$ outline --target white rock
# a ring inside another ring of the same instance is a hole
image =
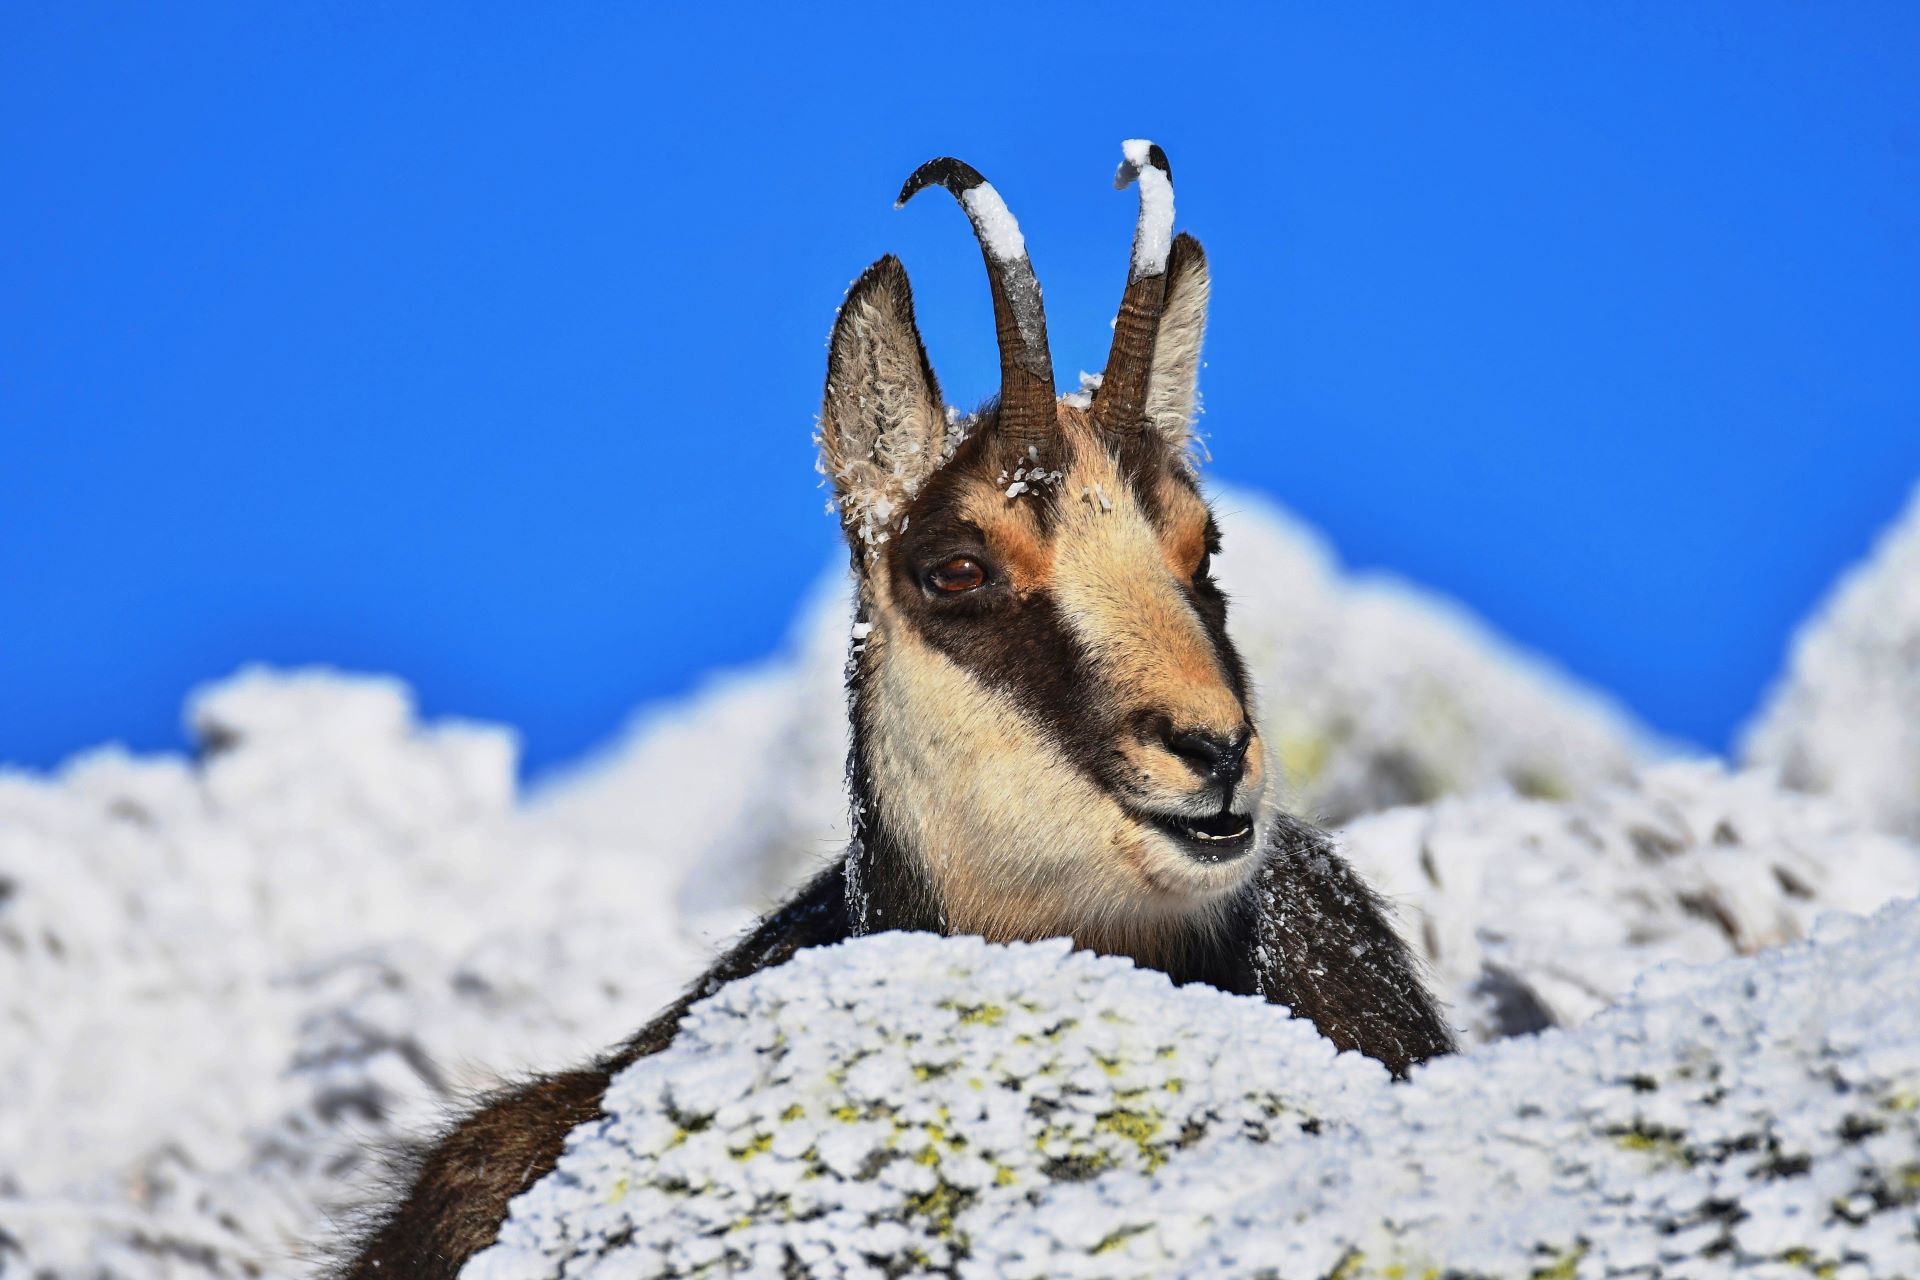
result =
[[[1491,793],[1394,810],[1360,819],[1342,834],[1346,851],[1365,877],[1399,907],[1397,922],[1412,949],[1431,966],[1438,990],[1472,1039],[1582,1021],[1624,994],[1643,971],[1666,960],[1704,962],[1801,939],[1826,911],[1870,912],[1894,898],[1920,893],[1920,847],[1887,834],[1831,800],[1782,790],[1763,772],[1732,774],[1711,761],[1668,764],[1575,801],[1534,800]]]
[[[1307,1024],[1254,1000],[1170,985],[1162,975],[1044,944],[996,948],[975,940],[891,934],[817,951],[728,987],[698,1009],[672,1048],[621,1073],[607,1094],[611,1122],[578,1129],[556,1171],[515,1202],[499,1242],[464,1269],[466,1280],[624,1274],[675,1277],[805,1257],[808,1275],[1258,1276],[1818,1274],[1824,1266],[1878,1276],[1913,1275],[1920,1249],[1920,1004],[1911,997],[1920,962],[1920,902],[1906,901],[1807,943],[1703,968],[1669,968],[1583,1028],[1515,1040],[1428,1065],[1402,1086],[1356,1055],[1332,1055]],[[681,1079],[698,1076],[732,1082],[707,1105],[746,1117],[747,1144],[676,1108],[674,1129],[660,1126]],[[879,1100],[853,1085],[858,1068],[878,1058],[916,1068]],[[995,1171],[990,1182],[947,1172],[983,1160]],[[790,1166],[781,1179],[754,1178],[765,1164]]]
[[[1746,739],[1745,756],[1752,763],[1776,769],[1789,786],[1831,795],[1890,830],[1920,837],[1920,491],[1917,487],[1901,518],[1883,535],[1866,561],[1847,574],[1795,639],[1788,670]]]

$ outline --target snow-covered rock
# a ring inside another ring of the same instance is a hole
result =
[[[1230,628],[1252,674],[1265,734],[1282,767],[1288,807],[1326,825],[1342,825],[1362,813],[1492,788],[1551,798],[1581,795],[1659,754],[1658,745],[1611,703],[1497,636],[1453,603],[1389,576],[1346,574],[1326,541],[1260,497],[1229,490],[1215,496],[1225,551],[1217,559],[1218,575],[1231,600]]]
[[[1883,535],[1867,560],[1847,574],[1795,639],[1788,671],[1746,739],[1745,756],[1751,762],[1777,769],[1789,787],[1829,794],[1889,829],[1920,837],[1920,488],[1916,488],[1902,516]]]
[[[1337,1054],[1305,1024],[1254,1000],[1172,987],[1162,975],[1045,944],[997,948],[975,940],[892,934],[813,952],[727,988],[697,1009],[673,1047],[616,1077],[603,1119],[576,1130],[557,1170],[516,1201],[499,1242],[467,1265],[466,1280],[727,1275],[1044,1277],[1161,1275],[1302,1277],[1720,1275],[1738,1272],[1875,1277],[1920,1274],[1920,1009],[1920,903],[1908,902],[1758,959],[1656,971],[1626,1003],[1574,1031],[1551,1031],[1427,1066],[1397,1087],[1369,1060]]]
[[[841,846],[846,599],[834,588],[812,606],[794,654],[651,712],[622,749],[528,797],[515,789],[511,734],[485,725],[420,725],[399,682],[315,673],[254,673],[213,687],[189,709],[203,749],[192,759],[95,752],[46,777],[0,773],[0,1274],[132,1280],[304,1274],[306,1249],[367,1195],[379,1144],[426,1133],[468,1094],[514,1074],[575,1063],[640,1026],[704,965],[712,944]],[[1793,740],[1825,773],[1786,772],[1829,796],[1780,793],[1765,772],[1730,775],[1693,765],[1634,772],[1655,749],[1619,716],[1411,588],[1344,577],[1319,541],[1255,499],[1229,493],[1219,503],[1228,548],[1219,565],[1295,807],[1324,818],[1373,813],[1347,833],[1351,854],[1400,903],[1408,932],[1473,1030],[1581,1023],[1664,959],[1707,960],[1801,936],[1821,909],[1866,910],[1912,887],[1913,846],[1868,827],[1901,811],[1885,751],[1915,695],[1888,602],[1847,607],[1849,639],[1800,664],[1757,743]],[[1252,1076],[1209,1093],[1206,1136],[1152,1170],[1163,1135],[1131,1146],[1132,1121],[1091,1131],[1112,1164],[1090,1183],[1033,1182],[1048,1230],[1081,1230],[1096,1205],[1157,1205],[1166,1226],[1112,1240],[1088,1270],[1156,1248],[1184,1258],[1260,1236],[1210,1224],[1243,1193],[1304,1197],[1321,1177],[1384,1177],[1353,1162],[1274,1173],[1277,1143],[1260,1148],[1259,1177],[1198,1162],[1250,1110],[1310,1103],[1325,1114],[1329,1150],[1342,1105],[1377,1094],[1368,1064],[1331,1062],[1303,1028],[1203,993],[1148,992],[1131,973],[1128,998],[1144,1045],[1152,1021],[1186,1029],[1184,1060]],[[1862,577],[1911,605],[1911,532]],[[1102,1002],[1109,969],[1053,956],[1050,963]],[[1126,1080],[1152,1078],[1129,1031],[1115,1031]],[[1230,1018],[1250,1054],[1196,1039],[1216,1018]],[[1534,1043],[1575,1044],[1635,1005]],[[1501,1062],[1523,1050],[1498,1045],[1462,1062]],[[742,767],[717,775],[701,764],[722,750]],[[1016,1233],[998,1255],[1012,1274],[1020,1265]],[[1041,1239],[1048,1270],[1072,1253]]]
[[[27,1257],[35,1275],[142,1277],[297,1273],[299,1251],[328,1233],[328,1213],[365,1197],[377,1142],[432,1129],[449,1106],[519,1070],[559,1068],[627,1034],[702,965],[706,951],[683,936],[661,884],[677,877],[670,846],[641,850],[555,837],[518,806],[512,737],[496,728],[419,725],[398,681],[259,672],[227,682],[196,698],[191,711],[203,758],[137,760],[111,749],[80,758],[52,779],[0,774],[0,1276]]]
[[[1667,764],[1577,800],[1550,801],[1488,793],[1368,816],[1341,833],[1347,852],[1366,878],[1400,908],[1397,922],[1471,1040],[1580,1022],[1626,993],[1640,972],[1665,960],[1705,962],[1804,938],[1818,915],[1834,910],[1868,914],[1891,899],[1920,893],[1920,846],[1887,834],[1832,800],[1783,790],[1763,771],[1731,774],[1715,762]]]

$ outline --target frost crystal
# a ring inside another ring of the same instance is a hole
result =
[[[1075,391],[1061,396],[1062,402],[1081,409],[1090,408],[1093,396],[1101,384],[1103,374],[1089,373],[1083,370],[1078,373],[1078,385]]]

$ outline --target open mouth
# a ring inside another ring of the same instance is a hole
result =
[[[1185,853],[1199,861],[1216,862],[1236,858],[1250,849],[1253,842],[1254,821],[1251,815],[1223,813],[1201,818],[1153,814],[1143,815],[1154,826],[1179,841]]]

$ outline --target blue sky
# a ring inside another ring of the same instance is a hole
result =
[[[1778,668],[1793,626],[1897,509],[1920,472],[1920,7],[1896,5],[1013,6],[715,7],[668,17],[640,5],[12,5],[0,15],[0,760],[43,767],[98,741],[175,746],[184,691],[252,659],[398,672],[429,710],[514,723],[537,770],[603,742],[637,704],[696,688],[704,670],[770,653],[835,547],[808,443],[832,312],[850,278],[884,251],[906,259],[943,386],[965,404],[993,390],[992,330],[979,260],[955,210],[889,202],[917,162],[951,152],[983,169],[1021,217],[1044,285],[1061,381],[1100,361],[1123,277],[1133,202],[1108,186],[1121,137],[1152,136],[1174,160],[1181,222],[1207,244],[1217,288],[1204,388],[1219,477],[1268,491],[1329,533],[1346,559],[1442,589],[1674,736],[1725,747]]]

